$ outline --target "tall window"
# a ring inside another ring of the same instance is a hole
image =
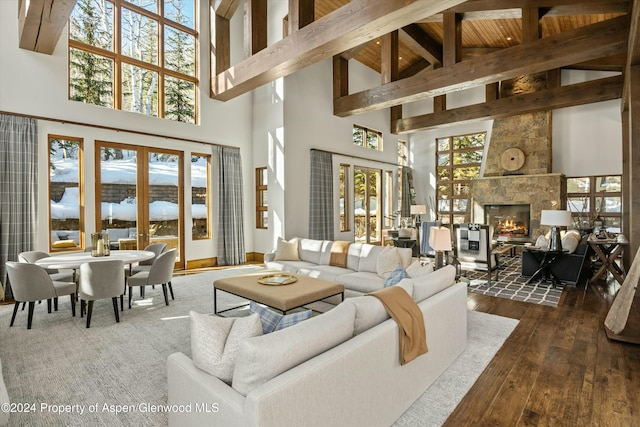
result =
[[[576,228],[588,229],[593,227],[593,222],[598,216],[603,222],[603,226],[608,229],[612,229],[617,232],[621,230],[622,204],[622,180],[620,174],[611,176],[591,176],[567,178],[567,210],[572,211],[572,219]]]
[[[382,188],[382,171],[378,169],[367,168],[363,167],[354,167],[354,226],[355,242],[372,243],[380,242],[381,238],[382,222],[381,223],[382,212],[379,208],[379,201],[381,200]]]
[[[353,125],[353,141],[354,145],[381,151],[383,150],[382,141],[382,132],[366,128],[358,125]]]
[[[398,140],[398,166],[408,166],[408,147],[407,142],[402,140]]]
[[[473,179],[479,177],[484,148],[486,133],[471,134],[437,139],[436,161],[437,171],[436,195],[439,219],[444,223],[463,223],[467,208],[470,184]]]
[[[266,167],[261,167],[256,169],[255,181],[256,183],[256,228],[263,229],[268,229],[268,192],[267,169]]]
[[[198,82],[196,56],[197,36],[195,0],[78,0],[70,18],[69,29],[69,99],[97,105],[190,123],[197,123],[196,99]]]
[[[50,251],[82,249],[84,240],[84,200],[82,176],[83,158],[83,139],[53,135],[49,135],[49,201]]]
[[[210,237],[210,228],[209,201],[210,197],[209,194],[210,168],[211,156],[207,154],[193,154],[191,158],[191,172],[192,194],[191,212],[192,212],[192,240],[207,239]]]
[[[396,191],[397,199],[397,212],[391,214],[391,226],[396,225],[396,220],[401,214],[401,210],[403,203],[403,187],[405,184],[403,181],[403,175],[402,170],[404,166],[409,166],[408,157],[408,147],[407,142],[402,140],[398,140],[398,166],[396,176],[397,174],[397,193]],[[399,225],[399,219],[398,222]]]
[[[339,170],[340,187],[339,191],[340,231],[343,232],[351,230],[350,217],[348,213],[347,207],[350,206],[349,196],[350,180],[350,165],[341,164]]]

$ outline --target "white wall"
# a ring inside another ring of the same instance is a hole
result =
[[[368,160],[355,159],[351,161],[360,166],[380,166],[380,162],[385,162],[391,165],[397,164],[397,136],[389,134],[389,113],[387,109],[351,117],[341,118],[333,115],[332,80],[332,60],[328,59],[289,76],[284,79],[284,138],[286,142],[284,159],[285,165],[285,211],[287,215],[284,221],[284,237],[308,236],[309,198],[309,172],[310,150],[314,148],[341,154],[343,159],[358,157]],[[383,151],[378,151],[353,145],[353,124],[360,125],[383,132]],[[350,61],[350,87],[352,92],[377,84],[381,80],[379,75],[355,61]],[[353,239],[353,234],[343,235],[337,233],[335,238]],[[339,157],[335,155],[334,164]]]
[[[185,158],[189,158],[191,151],[210,153],[210,145],[185,142],[170,139],[176,137],[217,144],[239,147],[243,160],[243,180],[249,191],[245,191],[245,230],[252,230],[254,205],[251,187],[253,180],[251,118],[251,93],[225,103],[209,99],[209,54],[206,48],[201,50],[199,60],[201,81],[199,89],[200,124],[193,125],[95,106],[68,100],[67,90],[68,48],[66,29],[51,56],[18,48],[18,20],[17,1],[0,1],[0,25],[2,32],[0,47],[0,111],[96,125],[137,132],[159,134],[167,137],[157,137],[97,128],[39,120],[39,168],[42,172],[39,182],[38,243],[36,249],[47,250],[47,197],[48,168],[47,133],[84,138],[86,207],[85,220],[87,233],[94,231],[93,144],[97,140],[166,148],[185,151]],[[190,242],[190,233],[186,233],[185,259],[200,259],[216,255],[216,246],[213,240]],[[200,44],[207,47],[208,29],[208,0],[201,0],[200,29]],[[232,33],[242,34],[242,13],[232,19]],[[253,250],[253,234],[249,232],[244,234],[247,251]],[[190,200],[190,182],[185,181],[185,200]],[[185,224],[190,224],[190,208],[185,211]],[[241,43],[233,43],[234,50],[241,49]],[[234,58],[243,53],[234,52]]]

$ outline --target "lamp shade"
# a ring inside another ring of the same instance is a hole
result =
[[[410,214],[413,215],[418,215],[425,214],[427,213],[426,206],[427,205],[411,205],[410,210]]]
[[[541,210],[541,218],[540,225],[559,226],[571,226],[571,212],[564,210]]]
[[[434,250],[439,251],[451,251],[452,247],[451,234],[449,229],[445,227],[431,227],[430,230],[429,240],[429,244]]]

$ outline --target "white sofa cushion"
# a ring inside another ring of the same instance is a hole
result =
[[[249,392],[284,372],[340,344],[353,336],[355,313],[355,307],[350,304],[340,304],[336,308],[291,327],[269,334],[245,340],[241,343],[234,370],[232,386],[239,393],[246,396]]]
[[[352,243],[349,247],[347,261],[347,268],[354,271],[358,271],[358,268],[360,260],[360,256],[362,249],[363,244],[359,243]]]
[[[321,264],[321,258],[323,246],[324,241],[320,240],[308,239],[300,239],[298,248],[299,256],[300,260],[310,262],[317,264]]]
[[[272,261],[264,263],[267,270],[276,270],[285,271],[293,273],[297,273],[300,269],[307,268],[312,268],[316,266],[316,264],[310,262],[302,261],[277,261]]]
[[[456,268],[450,265],[447,265],[431,273],[412,279],[404,279],[399,285],[406,280],[413,280],[413,300],[418,303],[441,291],[455,283],[455,278]]]
[[[416,260],[410,266],[406,268],[406,271],[411,278],[415,278],[421,276],[432,273],[434,270],[433,264],[429,261],[423,265],[420,261]]]
[[[383,253],[384,248],[380,246],[377,246],[369,244],[362,244],[360,255],[360,259],[358,263],[358,267],[357,271],[365,272],[369,272],[378,274],[377,267],[377,261],[381,253]]]
[[[579,232],[575,230],[567,230],[567,231],[561,240],[563,250],[568,250],[570,254],[574,253],[578,246],[580,242],[581,238]]]
[[[295,238],[288,241],[278,237],[277,248],[276,246],[274,261],[296,261],[300,260],[298,250],[298,240]]]
[[[378,298],[366,295],[345,300],[342,304],[353,304],[355,308],[354,336],[359,334],[377,325],[390,318],[385,308]],[[413,292],[413,283],[409,280],[404,280],[396,285],[403,288],[411,296]]]
[[[315,266],[304,267],[299,270],[298,274],[304,275],[315,278],[324,280],[333,281],[337,281],[337,277],[345,274],[352,273],[352,271],[346,268],[327,265],[319,265]]]
[[[192,356],[195,366],[227,383],[231,384],[238,347],[241,341],[247,338],[262,335],[262,326],[260,317],[256,314],[245,317],[229,318],[208,315],[190,311],[191,323],[191,342]]]
[[[396,267],[397,265],[402,263],[398,249],[398,248],[387,246],[385,246],[381,251],[376,261],[376,271],[378,275],[386,279]]]
[[[367,272],[360,272],[356,272],[350,273],[339,276],[336,280],[346,288],[359,292],[366,293],[381,289],[384,287],[384,279],[379,276],[375,273]]]

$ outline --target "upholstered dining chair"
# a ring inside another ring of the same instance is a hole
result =
[[[72,315],[75,316],[75,302],[76,284],[73,282],[65,282],[53,281],[47,272],[40,266],[33,264],[8,261],[6,266],[13,295],[15,300],[15,304],[10,326],[13,326],[20,302],[29,302],[27,329],[31,329],[32,322],[35,305],[35,301],[48,300],[48,312],[51,313],[51,300],[56,299],[60,296],[70,295],[71,301]]]
[[[141,271],[148,271],[151,267],[158,256],[164,252],[167,246],[167,243],[151,243],[143,249],[146,251],[154,252],[155,257],[148,260],[143,261],[139,262],[137,266],[132,268],[131,273],[133,274],[137,273]]]
[[[171,293],[171,298],[174,299],[173,291],[171,283],[176,256],[176,249],[174,248],[159,255],[155,260],[151,267],[148,271],[141,271],[127,278],[129,308],[131,308],[132,292],[132,288],[136,286],[142,287],[142,295],[144,298],[144,287],[148,285],[162,285],[163,292],[166,305],[169,305],[167,290],[167,285]]]
[[[108,260],[83,263],[80,267],[78,292],[81,303],[81,318],[85,311],[85,306],[87,306],[87,312],[86,328],[90,327],[94,301],[101,299],[112,298],[113,306],[116,321],[118,324],[120,320],[117,300],[120,296],[122,306],[123,295],[125,291],[125,278],[124,265],[123,260]]]
[[[18,255],[18,260],[21,262],[33,264],[40,259],[52,256],[49,253],[41,251],[26,251],[22,252]],[[44,269],[51,277],[53,281],[63,281],[65,282],[74,281],[73,272],[61,272],[57,269]]]

